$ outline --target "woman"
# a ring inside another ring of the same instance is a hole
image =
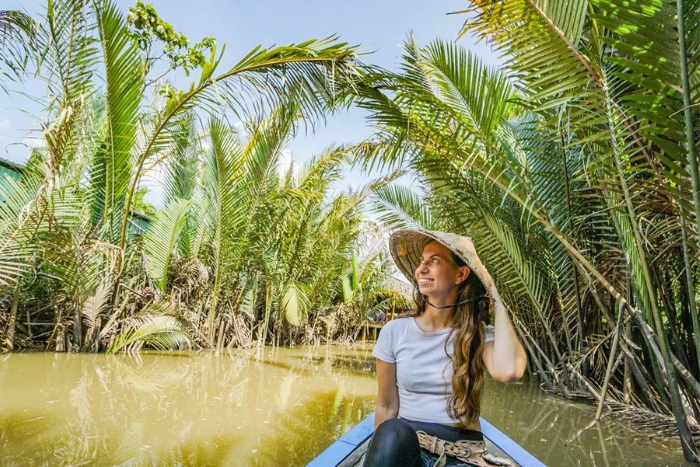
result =
[[[510,465],[507,461],[488,454],[485,449],[478,420],[486,370],[496,380],[506,382],[518,380],[523,374],[526,366],[526,355],[490,275],[479,259],[469,238],[435,231],[400,230],[390,237],[390,250],[399,269],[415,286],[416,313],[407,318],[390,321],[383,327],[373,353],[377,360],[378,393],[375,416],[375,432],[366,455],[365,466],[379,466]],[[490,312],[494,315],[494,326],[485,325]]]

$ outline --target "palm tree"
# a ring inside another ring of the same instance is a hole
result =
[[[213,108],[256,119],[274,108],[285,108],[285,102],[295,102],[295,112],[317,118],[335,103],[336,94],[355,74],[355,49],[331,38],[269,49],[257,47],[227,70],[219,71],[224,52],[217,53],[214,41],[207,41],[210,57],[197,56],[198,75],[188,88],[179,91],[172,84],[149,80],[154,67],[141,48],[125,15],[109,0],[64,0],[51,2],[29,41],[22,26],[29,20],[17,12],[2,12],[2,62],[19,74],[36,74],[47,83],[46,118],[42,125],[46,146],[36,151],[28,165],[33,169],[21,184],[3,184],[2,226],[5,232],[0,280],[5,289],[19,282],[28,270],[43,274],[41,282],[31,282],[32,287],[50,287],[71,311],[54,317],[58,330],[49,341],[62,349],[65,342],[64,328],[72,327],[68,341],[75,349],[95,350],[96,339],[108,340],[119,326],[136,330],[138,324],[153,324],[154,320],[126,320],[148,304],[154,289],[160,293],[167,288],[171,252],[177,247],[185,255],[195,255],[203,234],[192,231],[197,219],[189,214],[191,208],[186,186],[169,194],[168,206],[156,218],[156,227],[145,240],[150,261],[145,263],[139,240],[131,235],[131,210],[143,176],[184,147],[183,136],[195,116]],[[211,137],[224,145],[228,129],[213,123]],[[150,271],[151,283],[143,283],[143,269]],[[18,52],[27,49],[27,61],[20,61]],[[237,163],[234,152],[225,156]],[[152,90],[156,98],[148,100]],[[168,241],[158,242],[165,235]]]
[[[466,28],[491,40],[510,58],[509,73],[487,69],[457,45],[437,41],[423,48],[408,40],[401,74],[378,73],[359,89],[362,103],[381,130],[374,140],[360,148],[363,155],[385,164],[406,164],[428,189],[419,201],[430,207],[429,213],[401,190],[384,197],[385,204],[394,204],[400,212],[386,217],[394,222],[436,225],[472,235],[512,309],[516,326],[530,353],[531,360],[545,384],[566,395],[584,390],[603,402],[612,384],[616,398],[674,415],[689,459],[694,451],[681,398],[696,400],[698,371],[693,334],[697,250],[693,232],[693,184],[691,175],[679,169],[686,159],[683,126],[675,123],[683,112],[682,98],[652,99],[651,78],[638,77],[660,56],[635,58],[636,43],[628,44],[612,25],[626,24],[613,3],[584,2],[550,3],[547,12],[536,2],[474,2],[474,16]],[[654,16],[644,9],[644,22],[663,35],[658,24],[664,16]],[[624,339],[618,342],[623,318],[635,321],[635,332],[624,331]],[[643,352],[630,345],[633,341],[644,342]],[[620,358],[615,355],[617,344],[623,349]],[[645,318],[653,322],[653,330],[646,325]],[[590,362],[608,362],[607,368]]]
[[[558,121],[571,127],[571,140],[565,140],[564,148],[580,149],[592,162],[585,167],[598,179],[603,205],[609,210],[631,273],[631,286],[649,320],[654,322],[664,367],[673,368],[672,345],[681,360],[695,352],[695,367],[700,364],[697,354],[700,335],[696,310],[696,267],[700,230],[700,194],[696,151],[698,115],[691,109],[699,96],[696,84],[698,73],[697,33],[700,23],[696,2],[678,0],[675,6],[662,2],[576,2],[546,5],[539,2],[475,2],[476,21],[465,30],[473,28],[491,36],[503,51],[514,57],[512,68],[527,90],[528,98],[542,114],[554,117],[544,109],[561,110]],[[676,383],[675,371],[668,370],[669,394],[683,443],[685,458],[690,461],[695,456]],[[694,341],[690,334],[683,345],[678,318],[693,326]],[[556,57],[558,65],[546,71],[540,64]],[[529,46],[536,44],[547,53],[534,57]],[[658,266],[664,263],[676,271],[676,276]],[[668,242],[678,242],[675,248],[665,249]],[[660,263],[658,257],[668,257],[668,262]],[[686,291],[679,294],[672,291],[678,287]]]
[[[281,176],[280,160],[286,145],[293,136],[298,115],[297,107],[292,103],[262,119],[245,122],[243,130],[235,130],[219,119],[211,118],[201,137],[192,119],[181,127],[176,148],[165,161],[166,171],[165,185],[166,201],[144,238],[146,265],[150,282],[161,300],[180,303],[184,309],[202,311],[187,314],[189,320],[199,332],[197,339],[201,345],[219,347],[236,343],[234,324],[244,315],[257,330],[258,343],[294,341],[305,334],[307,317],[331,319],[341,297],[340,289],[361,229],[360,203],[376,188],[389,180],[379,180],[357,192],[333,194],[334,184],[340,179],[342,166],[349,156],[346,147],[330,148],[296,170],[292,166]],[[385,269],[372,267],[374,261],[369,258],[365,272],[366,292],[355,297],[346,297],[348,302],[366,296],[365,302],[370,303]],[[208,271],[204,294],[182,292],[193,288],[188,280],[194,271]],[[371,305],[387,306],[388,299]]]

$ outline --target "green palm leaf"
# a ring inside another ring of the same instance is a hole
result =
[[[32,18],[23,12],[14,10],[0,10],[0,61],[3,65],[0,71],[0,75],[12,80],[18,80],[22,79],[26,68],[26,63],[30,56],[30,43],[33,39],[34,34]],[[0,87],[6,90],[0,81]]]
[[[0,288],[16,283],[28,269],[30,260],[35,247],[34,234],[43,231],[46,225],[46,203],[35,198],[42,179],[28,171],[20,182],[6,175],[0,178],[0,232],[3,236],[0,240]]]
[[[219,61],[212,55],[210,62],[206,64],[200,81],[187,92],[172,93],[140,152],[129,191],[126,206],[128,211],[135,187],[140,177],[145,162],[164,141],[171,141],[168,135],[179,116],[188,112],[196,106],[208,107],[218,113],[222,95],[226,102],[234,111],[260,114],[265,111],[284,107],[284,103],[294,102],[305,116],[319,116],[336,101],[336,92],[352,80],[355,72],[352,62],[355,57],[355,49],[337,41],[333,37],[323,40],[314,40],[295,45],[266,49],[257,47],[230,69],[215,77],[214,71]],[[123,247],[126,232],[123,228],[120,243]]]
[[[568,369],[573,355],[583,355],[577,365],[601,352],[586,349],[588,336],[602,330],[608,334],[616,312],[612,302],[634,299],[654,323],[661,350],[644,349],[663,399],[671,403],[686,447],[691,445],[679,387],[672,371],[662,374],[671,365],[670,342],[680,356],[697,345],[697,339],[681,332],[681,319],[699,326],[688,300],[695,302],[693,293],[678,292],[678,286],[695,291],[697,248],[680,235],[699,205],[696,170],[685,171],[697,131],[689,97],[695,89],[682,69],[684,53],[690,70],[697,51],[683,46],[683,40],[696,41],[697,20],[688,28],[692,35],[686,38],[681,22],[675,22],[672,5],[661,2],[540,2],[536,0],[475,1],[466,29],[492,42],[507,55],[509,72],[519,89],[517,93],[479,92],[494,75],[468,63],[462,56],[439,44],[421,48],[409,43],[400,75],[370,74],[358,89],[359,99],[381,131],[364,153],[387,164],[402,161],[424,181],[428,193],[421,198],[449,230],[475,234],[489,267],[493,267],[505,300],[513,307],[516,326],[527,339],[531,356],[546,381],[550,372],[561,391],[567,392],[554,366],[564,363]],[[679,2],[683,19],[698,15]],[[646,364],[630,353],[637,370]],[[652,396],[645,395],[650,407],[659,408]],[[559,349],[565,340],[569,355]],[[600,373],[589,378],[611,378]],[[665,68],[664,62],[679,60]],[[464,69],[471,77],[459,76]]]
[[[113,354],[120,351],[130,352],[138,351],[144,344],[161,350],[189,348],[191,344],[190,337],[176,318],[172,316],[143,314],[125,319],[122,325],[122,329],[118,336],[111,344],[107,350],[107,354]],[[152,310],[143,310],[147,313]]]
[[[120,223],[126,223],[125,211],[125,198],[131,177],[131,152],[134,145],[137,132],[143,83],[140,52],[131,39],[125,19],[114,3],[109,0],[94,3],[96,22],[102,48],[105,71],[105,112],[106,124],[104,153],[100,159],[100,170],[104,172],[104,185],[99,187],[104,197],[104,216],[103,223],[107,225],[111,240],[116,242],[118,233],[127,228]]]
[[[106,316],[112,291],[110,284],[106,282],[102,282],[97,287],[92,295],[88,296],[84,303],[81,315],[85,325],[85,330],[86,338],[85,347],[89,349],[93,347],[96,351],[98,343],[95,339],[99,334],[102,320]]]
[[[282,308],[286,319],[288,323],[294,326],[300,325],[308,310],[309,301],[306,293],[302,285],[292,281],[285,284],[282,300]]]
[[[179,243],[181,234],[186,223],[191,204],[191,200],[173,200],[171,203],[161,209],[145,236],[144,242],[148,260],[148,269],[156,288],[165,293],[168,282],[168,272],[171,258]]]
[[[417,227],[432,230],[440,230],[445,228],[433,219],[429,204],[425,203],[421,196],[415,193],[411,188],[397,185],[390,185],[375,191],[373,199],[373,211],[379,215],[379,221],[393,229]]]

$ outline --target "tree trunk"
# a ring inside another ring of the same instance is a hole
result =
[[[18,283],[14,290],[10,318],[8,322],[5,344],[8,351],[12,351],[14,348],[14,340],[18,306],[19,302],[20,292],[20,284]]]

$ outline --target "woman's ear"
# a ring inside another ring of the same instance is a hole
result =
[[[455,284],[457,285],[462,283],[463,282],[469,277],[471,270],[469,267],[465,266],[460,266],[459,269]]]

